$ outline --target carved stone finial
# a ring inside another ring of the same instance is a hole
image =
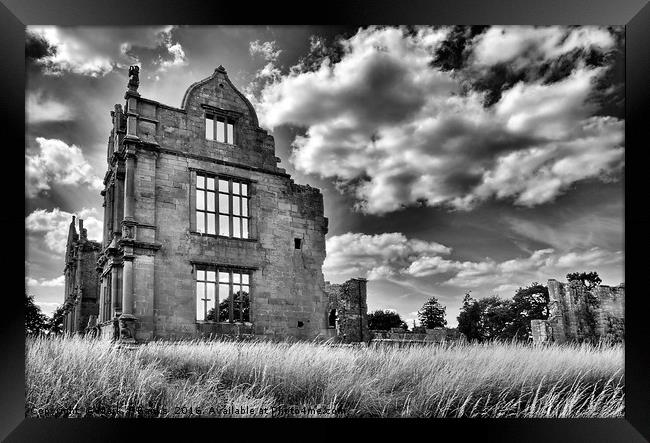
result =
[[[135,65],[131,65],[129,68],[129,72],[128,74],[129,76],[128,89],[136,92],[139,86],[139,70],[140,70],[139,66]]]
[[[216,69],[216,71],[223,72],[221,73],[226,73],[226,69],[221,65],[219,65]]]

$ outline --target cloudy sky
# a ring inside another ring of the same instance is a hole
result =
[[[561,280],[571,271],[597,271],[605,284],[616,285],[624,280],[623,226],[624,122],[624,28],[576,27],[176,27],[29,27],[27,36],[26,145],[26,285],[48,315],[63,301],[63,259],[67,229],[72,213],[84,219],[90,237],[101,241],[102,207],[99,193],[106,168],[106,151],[112,106],[123,102],[129,64],[141,65],[139,93],[148,98],[178,107],[186,88],[223,64],[234,84],[248,96],[259,113],[260,124],[274,134],[277,154],[297,182],[322,188],[329,225],[324,278],[336,283],[357,275],[369,278],[369,309],[395,309],[410,323],[427,297],[436,296],[447,309],[447,320],[453,327],[465,291],[478,298],[495,294],[511,298],[517,287],[554,278]]]

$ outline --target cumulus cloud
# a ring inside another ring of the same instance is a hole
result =
[[[275,41],[269,41],[261,42],[258,40],[256,40],[249,43],[249,52],[251,56],[260,55],[265,61],[270,62],[276,62],[282,50],[278,49]]]
[[[68,121],[73,119],[74,115],[71,109],[65,104],[46,96],[42,90],[32,92],[28,92],[26,100],[26,118],[28,123],[38,123],[50,121]]]
[[[576,50],[584,50],[595,48],[604,51],[611,49],[615,45],[615,40],[610,32],[602,28],[586,27],[566,28],[557,26],[543,27],[519,26],[494,26],[475,38],[471,59],[475,64],[487,66],[508,62],[522,69],[531,63],[552,60]]]
[[[533,206],[551,201],[577,181],[593,178],[612,179],[623,165],[623,121],[611,117],[595,116],[596,106],[591,98],[597,81],[604,75],[606,67],[590,66],[577,58],[567,73],[552,81],[541,75],[509,84],[492,106],[486,106],[486,92],[478,88],[468,88],[466,79],[455,70],[442,70],[433,63],[434,55],[449,34],[450,29],[371,27],[337,43],[341,50],[334,56],[323,56],[318,62],[291,68],[288,74],[264,85],[256,104],[262,125],[272,128],[285,124],[300,125],[306,131],[294,139],[291,161],[298,170],[333,180],[357,198],[356,208],[366,213],[381,214],[420,204],[468,209],[489,198],[508,199],[519,205]],[[498,45],[504,46],[503,56],[509,59],[560,57],[577,48],[611,49],[614,39],[605,28],[577,28],[570,30],[555,28],[522,28],[506,34],[491,29],[473,38],[467,49],[473,70],[480,63],[500,63]],[[556,38],[547,41],[542,37],[550,33]],[[487,52],[485,41],[490,42],[492,52]],[[323,43],[319,40],[313,45],[317,50]]]
[[[518,287],[533,281],[543,282],[550,278],[563,279],[566,273],[578,270],[593,269],[603,266],[614,265],[622,265],[624,257],[621,251],[614,252],[597,247],[560,253],[551,248],[534,251],[527,257],[516,258],[499,262],[489,258],[479,262],[446,260],[432,260],[428,256],[413,262],[409,268],[405,270],[405,274],[421,277],[434,275],[444,272],[452,272],[452,276],[444,281],[443,284],[465,288],[492,287],[496,291],[508,291],[514,287]]]
[[[578,270],[590,270],[623,265],[624,257],[622,251],[612,251],[598,247],[580,248],[564,252],[559,252],[551,248],[540,249],[532,252],[527,256],[498,261],[488,257],[479,261],[463,261],[450,258],[451,249],[438,243],[406,238],[402,233],[392,233],[371,235],[356,233],[348,233],[327,239],[327,256],[323,268],[326,278],[338,281],[353,277],[365,277],[371,280],[385,280],[408,285],[416,284],[417,279],[425,279],[438,285],[458,287],[462,289],[479,288],[510,294],[517,288],[533,281],[545,282],[549,278],[563,279],[566,274]]]
[[[189,63],[186,56],[184,48],[178,41],[174,41],[173,31],[177,28],[174,26],[166,26],[161,29],[155,31],[152,41],[141,43],[137,43],[125,42],[120,45],[120,50],[121,54],[128,57],[136,64],[141,65],[144,63],[156,66],[156,72],[163,72],[170,68],[185,66]]]
[[[64,253],[66,246],[70,223],[74,214],[79,219],[84,220],[84,226],[87,230],[88,238],[91,240],[101,241],[103,236],[103,226],[96,209],[92,209],[84,208],[75,214],[60,210],[59,208],[55,208],[51,211],[40,209],[36,210],[27,216],[25,220],[26,230],[30,237],[30,241],[38,241],[42,239],[46,247],[50,250],[57,253]]]
[[[38,280],[30,277],[26,278],[26,285],[31,288],[34,287],[63,287],[65,282],[65,278],[62,274],[61,276],[51,279],[42,279]]]
[[[108,28],[96,27],[91,28],[79,27],[29,26],[27,32],[26,57],[47,75],[59,76],[69,73],[93,77],[102,77],[116,69],[126,69],[131,64],[152,66],[151,72],[162,72],[170,68],[188,65],[185,50],[179,41],[173,37],[176,26],[169,26]]]
[[[184,51],[182,47],[179,43],[173,44],[168,44],[167,49],[172,58],[171,60],[162,60],[160,64],[161,70],[167,69],[167,68],[175,66],[183,66],[187,64],[187,60]]]
[[[278,79],[281,75],[280,69],[271,62],[269,62],[261,69],[256,73],[256,78],[273,80]]]
[[[47,139],[38,136],[36,140],[40,149],[34,154],[26,154],[25,158],[26,178],[26,194],[30,197],[34,197],[41,191],[51,190],[51,184],[80,185],[85,184],[96,190],[102,189],[102,181],[95,173],[92,167],[85,158],[80,148],[74,145],[68,145],[59,139]]]
[[[278,48],[276,41],[270,41],[260,42],[260,40],[256,40],[249,43],[249,52],[252,57],[257,56],[261,57],[266,62],[263,66],[255,72],[254,77],[243,89],[243,93],[257,106],[257,97],[261,91],[269,84],[279,80],[282,74],[281,70],[277,62],[282,50]]]
[[[372,235],[357,233],[347,233],[342,235],[330,237],[326,244],[327,255],[323,267],[327,277],[342,279],[353,277],[365,277],[369,279],[385,278],[395,275],[410,263],[424,256],[430,255],[449,254],[451,249],[441,244],[417,239],[407,239],[404,234],[396,232]]]
[[[45,74],[59,76],[66,72],[93,77],[101,77],[113,70],[113,62],[109,56],[102,54],[97,54],[92,45],[79,38],[75,38],[71,35],[65,33],[63,28],[52,26],[30,26],[29,31],[31,35],[28,41],[41,43],[33,46],[46,49],[36,51],[35,55],[41,55],[38,58],[34,57],[35,63],[42,66]]]

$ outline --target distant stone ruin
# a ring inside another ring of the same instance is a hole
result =
[[[574,341],[579,342],[605,340],[616,342],[624,341],[624,301],[625,297],[624,284],[614,287],[600,285],[590,289],[579,282],[573,281],[565,284],[551,278],[548,282],[549,298],[549,318],[545,320],[531,320],[531,327],[532,335],[534,343],[549,342],[563,343]]]
[[[83,225],[83,220],[72,216],[72,220],[69,226],[68,238],[66,248],[64,275],[65,280],[64,287],[64,301],[63,306],[65,315],[63,319],[63,330],[70,333],[85,329],[90,321],[96,314],[99,304],[99,277],[96,272],[95,265],[97,258],[101,252],[101,244],[87,238],[87,230]],[[76,222],[80,227],[77,233]]]
[[[433,328],[425,328],[422,332],[406,331],[400,328],[393,328],[389,331],[371,330],[372,340],[377,343],[382,342],[401,342],[424,343],[440,343],[450,341],[456,341],[464,339],[464,335],[456,330],[443,327],[437,327]]]
[[[325,290],[329,296],[329,305],[328,326],[333,333],[329,334],[333,337],[338,337],[343,343],[358,342],[370,342],[371,336],[368,326],[367,303],[367,280],[362,278],[353,278],[341,284],[329,284],[327,281]]]

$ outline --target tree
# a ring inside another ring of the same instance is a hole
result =
[[[392,328],[401,328],[408,331],[408,326],[401,318],[397,312],[389,310],[376,310],[368,314],[368,327],[372,330],[389,330]]]
[[[25,332],[29,335],[37,335],[46,330],[47,322],[47,316],[42,313],[40,308],[35,304],[32,296],[25,293]]]
[[[418,317],[420,324],[426,328],[444,327],[447,323],[445,316],[446,308],[440,304],[435,297],[430,297],[418,312]]]
[[[511,338],[508,333],[513,321],[511,307],[512,301],[507,299],[501,299],[499,296],[495,295],[478,300],[481,314],[480,332],[483,340],[492,340],[497,339],[506,340]]]
[[[495,339],[509,339],[508,332],[512,325],[511,300],[504,300],[496,296],[487,297],[479,300],[473,299],[467,292],[465,295],[462,308],[458,318],[458,331],[464,334],[468,340],[472,340],[481,341]]]
[[[591,289],[596,286],[600,284],[602,281],[596,272],[592,271],[593,272],[579,272],[569,273],[565,276],[569,282],[573,281],[577,281],[581,283],[589,289]]]
[[[506,332],[508,338],[523,340],[527,340],[532,337],[530,325],[530,321],[536,319],[547,319],[549,314],[548,309],[549,297],[548,288],[534,281],[528,286],[517,290],[510,305],[511,323]]]
[[[457,318],[458,322],[458,331],[464,335],[470,341],[482,339],[480,328],[481,316],[480,307],[477,301],[470,296],[470,290],[465,295],[463,301],[463,305]]]
[[[67,314],[66,305],[62,305],[57,307],[52,316],[48,321],[48,329],[51,334],[58,334],[63,332],[63,324],[65,315]]]

